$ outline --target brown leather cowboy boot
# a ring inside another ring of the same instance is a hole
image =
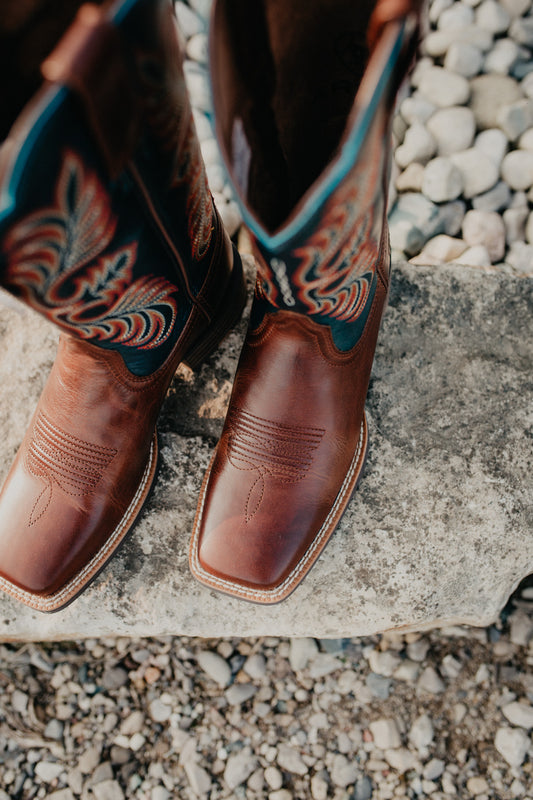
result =
[[[17,117],[0,149],[0,280],[5,287],[62,329],[58,355],[28,431],[0,495],[0,588],[38,611],[55,611],[70,602],[99,571],[132,526],[147,497],[156,472],[157,457],[156,418],[175,369],[182,360],[194,367],[211,352],[240,314],[246,297],[241,265],[225,233],[208,190],[185,87],[173,15],[169,0],[120,0],[100,6],[84,5],[42,64],[43,85],[25,103]],[[50,2],[39,2],[41,14],[19,30],[20,40],[49,20]],[[40,77],[29,70],[24,85],[31,96]]]
[[[222,436],[203,485],[190,550],[191,571],[205,585],[260,604],[282,601],[306,575],[333,532],[360,478],[368,443],[364,406],[379,326],[388,293],[390,260],[386,211],[392,104],[399,84],[415,50],[417,19],[401,2],[355,3],[350,0],[267,0],[254,4],[241,0],[218,0],[212,21],[211,68],[219,140],[252,236],[259,272],[250,325],[241,358]]]

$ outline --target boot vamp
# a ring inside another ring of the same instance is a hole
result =
[[[257,334],[249,334],[243,352],[224,430],[211,470],[200,520],[198,555],[201,566],[210,573],[251,586],[272,587],[281,584],[319,540],[321,548],[325,542],[320,533],[325,527],[333,530],[348,498],[336,499],[350,484],[350,471],[361,466],[366,437],[363,433],[364,404],[383,299],[376,305],[376,320],[369,320],[368,333],[351,352],[342,354],[334,346],[328,328],[289,311],[268,315]]]
[[[56,360],[24,440],[6,480],[0,498],[0,575],[25,590],[34,593],[50,594],[66,584],[86,566],[112,538],[120,535],[123,519],[142,492],[152,468],[150,462],[155,456],[152,440],[158,408],[166,386],[160,375],[150,379],[137,379],[126,370],[118,355],[65,336],[61,340]]]

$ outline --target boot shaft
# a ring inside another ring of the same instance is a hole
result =
[[[328,326],[338,349],[351,350],[363,331],[376,288],[378,271],[388,281],[389,255],[386,204],[390,159],[390,125],[395,94],[414,48],[416,21],[410,18],[385,25],[385,19],[403,14],[397,3],[383,12],[383,4],[364,3],[356,6],[346,0],[281,3],[275,0],[253,5],[234,0],[216,2],[211,39],[212,80],[219,139],[252,238],[259,274],[251,325],[256,328],[266,313],[282,309],[307,315],[317,323]]]
[[[84,6],[41,67],[45,80],[40,90],[25,106],[0,149],[1,204],[0,209],[0,281],[7,288],[69,333],[120,353],[129,369],[137,375],[151,374],[165,363],[193,314],[205,328],[210,323],[214,305],[228,283],[230,271],[224,251],[228,245],[208,189],[185,86],[176,29],[170,3],[165,0],[119,0],[101,7]]]

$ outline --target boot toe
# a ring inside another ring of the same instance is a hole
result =
[[[221,588],[243,587],[244,592],[247,588],[262,591],[273,591],[283,580],[284,575],[290,569],[291,561],[280,541],[280,536],[268,525],[245,525],[237,518],[222,521],[217,525],[204,528],[198,549],[198,561],[204,571],[212,576],[221,584]]]
[[[274,422],[257,407],[239,407],[230,407],[224,430],[202,488],[191,541],[190,564],[192,573],[201,583],[228,594],[262,604],[278,603],[292,593],[312,567],[335,529],[357,483],[363,467],[368,443],[368,434],[363,410],[350,436],[341,427],[345,418],[328,411],[311,426],[304,415],[295,420],[288,410],[279,422]],[[351,385],[339,375],[339,390],[333,394],[338,397],[341,387]],[[303,404],[290,403],[290,409],[301,409]],[[269,397],[265,390],[260,397]]]
[[[193,575],[203,584],[228,594],[262,604],[273,604],[285,599],[298,585],[313,565],[333,532],[351,494],[362,468],[366,439],[363,446],[357,449],[352,468],[348,471],[340,489],[334,481],[312,474],[301,480],[295,492],[295,485],[264,476],[260,492],[253,478],[235,469],[219,451],[204,485],[191,541],[190,564]]]
[[[60,610],[71,602],[99,572],[119,545],[137,517],[154,478],[157,459],[156,440],[154,436],[151,453],[133,498],[123,498],[122,504],[114,502],[110,492],[68,492],[55,481],[31,474],[20,452],[12,467],[0,496],[0,588],[16,599],[37,610],[47,612]]]

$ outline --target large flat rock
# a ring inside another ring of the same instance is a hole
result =
[[[451,623],[488,624],[494,620],[518,582],[533,571],[532,451],[533,433],[533,283],[530,279],[454,267],[418,267],[402,264],[395,268],[390,300],[378,348],[367,405],[372,445],[363,479],[336,533],[306,580],[289,599],[274,607],[258,607],[205,589],[192,580],[187,567],[188,543],[202,477],[219,434],[245,326],[244,320],[197,375],[180,368],[161,415],[162,465],[155,490],[130,538],[89,589],[68,608],[51,616],[33,612],[4,595],[0,596],[0,640],[47,640],[106,635],[283,636],[358,636],[391,629],[421,629]],[[0,480],[4,477],[19,445],[54,356],[56,332],[28,310],[0,305]]]

